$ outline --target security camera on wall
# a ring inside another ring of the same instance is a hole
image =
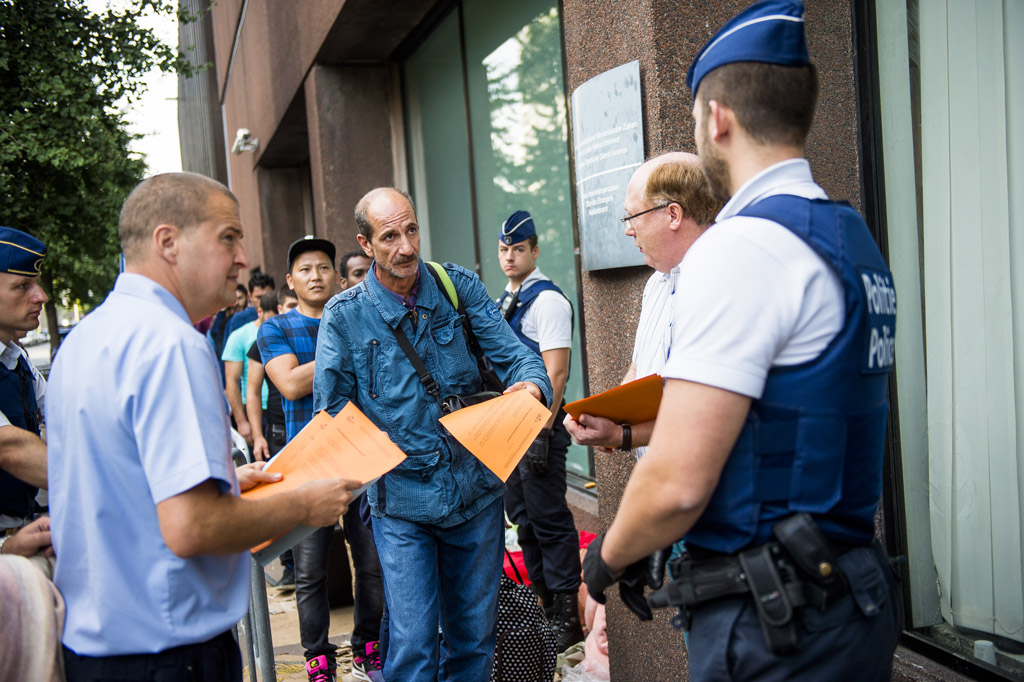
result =
[[[258,149],[259,143],[258,138],[253,138],[249,130],[244,128],[237,129],[235,140],[232,147],[232,153],[237,155],[243,152],[250,152]]]

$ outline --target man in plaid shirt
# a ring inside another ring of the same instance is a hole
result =
[[[334,245],[326,240],[307,237],[291,243],[288,253],[289,270],[286,279],[298,298],[298,306],[286,313],[272,318],[260,327],[257,340],[266,373],[280,391],[285,414],[287,440],[291,440],[313,417],[312,380],[317,337],[324,306],[338,290],[338,274],[334,265],[336,254]],[[327,585],[327,564],[334,527],[323,527],[293,547],[296,594],[301,643],[305,651],[310,682],[333,682],[336,676],[335,647],[328,639],[330,619]],[[372,536],[359,517],[359,504],[352,504],[351,513],[344,516],[344,526],[356,571],[354,626],[352,638],[354,677],[366,680],[370,671],[379,669],[377,646],[383,602],[379,562]]]

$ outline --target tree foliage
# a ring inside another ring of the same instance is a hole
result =
[[[163,0],[127,0],[96,14],[82,0],[0,0],[0,223],[35,235],[49,246],[41,280],[52,298],[88,306],[98,303],[111,288],[118,269],[117,215],[125,196],[145,174],[145,162],[127,148],[133,138],[120,109],[134,101],[144,89],[143,76],[153,68],[191,72],[187,62],[138,21],[146,13],[174,13],[173,5]],[[47,311],[51,327],[56,320],[55,308]]]

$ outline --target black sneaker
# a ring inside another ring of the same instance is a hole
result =
[[[282,576],[277,585],[277,587],[289,587],[294,588],[295,580],[294,571],[292,567],[286,566],[283,571]]]

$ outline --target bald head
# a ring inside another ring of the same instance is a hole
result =
[[[119,235],[126,262],[135,263],[147,255],[154,229],[163,224],[175,226],[184,231],[194,228],[206,220],[211,197],[221,195],[228,197],[237,205],[237,200],[227,187],[205,176],[193,173],[168,173],[150,177],[135,187],[123,204],[119,219]]]
[[[630,181],[628,190],[642,195],[646,204],[652,206],[670,203],[680,203],[688,217],[692,218],[702,229],[711,225],[723,204],[714,198],[703,172],[700,159],[697,155],[684,152],[668,152],[649,160],[636,169]]]
[[[698,156],[681,152],[672,152],[655,157],[637,168],[627,188],[624,206],[629,217],[626,222],[625,235],[634,239],[634,244],[644,255],[645,263],[659,271],[666,273],[679,264],[692,244],[714,220],[721,206],[712,196]]]
[[[373,227],[371,223],[371,216],[374,207],[384,204],[390,204],[396,200],[405,199],[414,214],[415,210],[413,200],[409,194],[403,190],[391,187],[379,187],[370,191],[361,198],[355,208],[355,219],[359,233],[369,241],[372,241]]]

